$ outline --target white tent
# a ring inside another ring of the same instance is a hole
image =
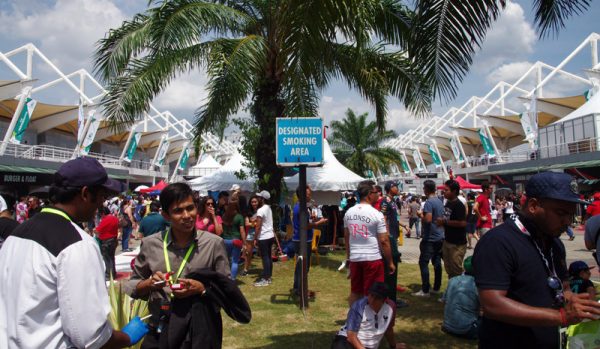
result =
[[[589,115],[600,114],[600,92],[597,92],[585,103],[580,107],[554,123],[555,124],[563,123],[563,122],[576,119],[585,116]]]
[[[232,185],[236,184],[240,185],[241,191],[250,192],[254,191],[254,186],[257,179],[253,178],[242,180],[238,179],[235,173],[243,170],[247,175],[251,171],[242,164],[246,161],[241,154],[237,153],[219,169],[208,175],[191,180],[188,182],[193,190],[197,190],[202,192],[230,190]]]
[[[339,192],[356,190],[358,183],[364,179],[341,164],[335,157],[327,141],[328,140],[324,140],[323,150],[324,162],[323,167],[311,167],[307,168],[307,183],[313,191],[313,197],[318,204],[338,204],[340,200]],[[294,176],[284,179],[290,191],[295,191],[299,184],[299,173]]]
[[[210,174],[216,171],[222,167],[210,154],[206,154],[200,162],[194,166],[190,168],[188,175],[191,176],[205,176]]]

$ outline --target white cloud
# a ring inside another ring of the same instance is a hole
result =
[[[186,75],[182,75],[173,80],[171,83],[153,102],[160,110],[171,110],[173,113],[178,112],[188,113],[194,110],[203,104],[208,94],[205,88],[207,80],[205,73],[195,72]],[[178,117],[191,118],[192,115],[178,115]]]
[[[31,6],[24,6],[31,1],[15,2],[9,11],[0,12],[0,32],[11,33],[13,39],[34,42],[39,49],[44,53],[63,71],[67,73],[80,68],[90,69],[92,65],[92,57],[96,41],[103,37],[109,29],[119,26],[125,18],[121,10],[110,0],[57,0],[54,4],[47,6],[38,4]]]
[[[510,83],[514,83],[524,75],[533,65],[533,63],[526,61],[517,62],[505,64],[492,71],[486,78],[486,82],[491,85],[494,85],[499,82],[504,81]]]
[[[473,68],[476,71],[485,73],[490,71],[502,64],[518,60],[522,60],[533,52],[533,47],[537,40],[536,34],[530,23],[526,20],[523,8],[519,4],[512,2],[508,2],[505,9],[501,14],[497,21],[493,23],[485,38],[481,49],[475,56]]]

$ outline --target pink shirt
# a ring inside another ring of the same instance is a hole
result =
[[[207,231],[214,234],[215,232],[215,226],[212,221],[211,219],[201,218],[203,217],[198,216],[195,225],[197,230],[200,230]],[[222,224],[222,220],[220,216],[216,216],[216,219],[219,224]],[[204,222],[207,221],[207,223]]]

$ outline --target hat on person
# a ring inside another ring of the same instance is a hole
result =
[[[0,196],[0,212],[2,212],[8,210],[8,206],[6,202],[2,196]]]
[[[588,202],[580,200],[576,181],[574,181],[570,175],[564,173],[550,172],[542,172],[531,177],[527,183],[525,188],[526,194],[528,198],[545,198],[581,204],[588,204]]]
[[[463,263],[463,267],[465,271],[465,274],[471,274],[473,273],[472,256],[468,256],[464,261]]]
[[[241,186],[237,184],[233,184],[231,187],[230,191],[236,191],[242,189],[239,187]]]
[[[595,266],[590,267],[583,261],[579,260],[571,263],[568,270],[570,275],[573,276],[578,276],[581,271],[586,270],[593,269],[594,267]]]
[[[260,197],[261,197],[266,200],[269,200],[271,196],[269,192],[265,190],[262,191],[255,194]]]
[[[121,182],[109,178],[105,169],[95,158],[87,157],[81,157],[67,161],[60,167],[55,174],[54,183],[56,186],[67,187],[101,186],[113,192],[121,192],[123,188]]]
[[[392,189],[391,188],[395,186],[398,187],[398,186],[397,182],[393,181],[389,181],[385,183],[384,188],[386,192],[388,192]]]
[[[385,283],[379,282],[374,282],[369,289],[368,293],[378,298],[384,299],[387,298],[388,290],[387,286]]]

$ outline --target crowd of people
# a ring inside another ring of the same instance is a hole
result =
[[[304,216],[298,203],[279,211],[272,208],[270,192],[261,191],[247,198],[236,184],[228,190],[203,197],[184,183],[169,184],[159,195],[116,195],[122,191],[121,184],[108,178],[105,169],[93,158],[78,158],[65,163],[57,172],[47,203],[42,204],[34,196],[17,201],[7,196],[0,199],[0,304],[0,347],[126,347],[143,340],[142,348],[178,347],[222,347],[222,335],[220,307],[237,322],[248,323],[252,312],[235,279],[248,276],[254,254],[259,254],[262,268],[254,286],[263,287],[273,284],[273,261],[280,254],[301,255],[300,226],[307,226],[307,273],[309,268],[315,229],[334,224],[312,199],[312,188],[306,187],[306,199],[310,203]],[[453,178],[439,188],[433,180],[423,181],[423,194],[401,194],[397,183],[389,181],[382,187],[370,180],[360,182],[355,192],[344,195],[339,206],[349,280],[348,315],[343,327],[336,334],[331,348],[376,348],[385,339],[390,348],[406,348],[393,334],[397,309],[407,305],[398,296],[399,239],[415,237],[419,239],[421,286],[412,296],[425,298],[437,293],[444,304],[443,331],[462,338],[478,339],[480,348],[556,348],[560,340],[558,328],[600,316],[600,309],[588,264],[578,260],[567,266],[565,247],[558,237],[569,229],[577,212],[586,212],[586,247],[593,250],[600,240],[600,195],[594,204],[581,200],[568,175],[548,172],[534,175],[526,185],[526,194],[493,198],[492,188],[484,182],[480,193],[464,192]],[[109,310],[105,281],[116,276],[115,255],[120,238],[122,252],[130,252],[130,238],[141,240],[129,278],[121,281],[126,294],[147,300],[151,316],[143,321],[137,317],[120,330],[113,329],[107,321]],[[291,291],[296,297],[302,294],[303,263],[296,263]],[[290,225],[288,249],[279,247],[279,232],[286,230],[274,224]],[[443,264],[448,280],[447,290],[442,290]],[[468,248],[474,248],[474,256],[465,258]],[[429,273],[430,262],[434,271],[432,284]],[[274,217],[274,211],[281,212],[288,217]],[[409,223],[400,222],[403,210]]]

